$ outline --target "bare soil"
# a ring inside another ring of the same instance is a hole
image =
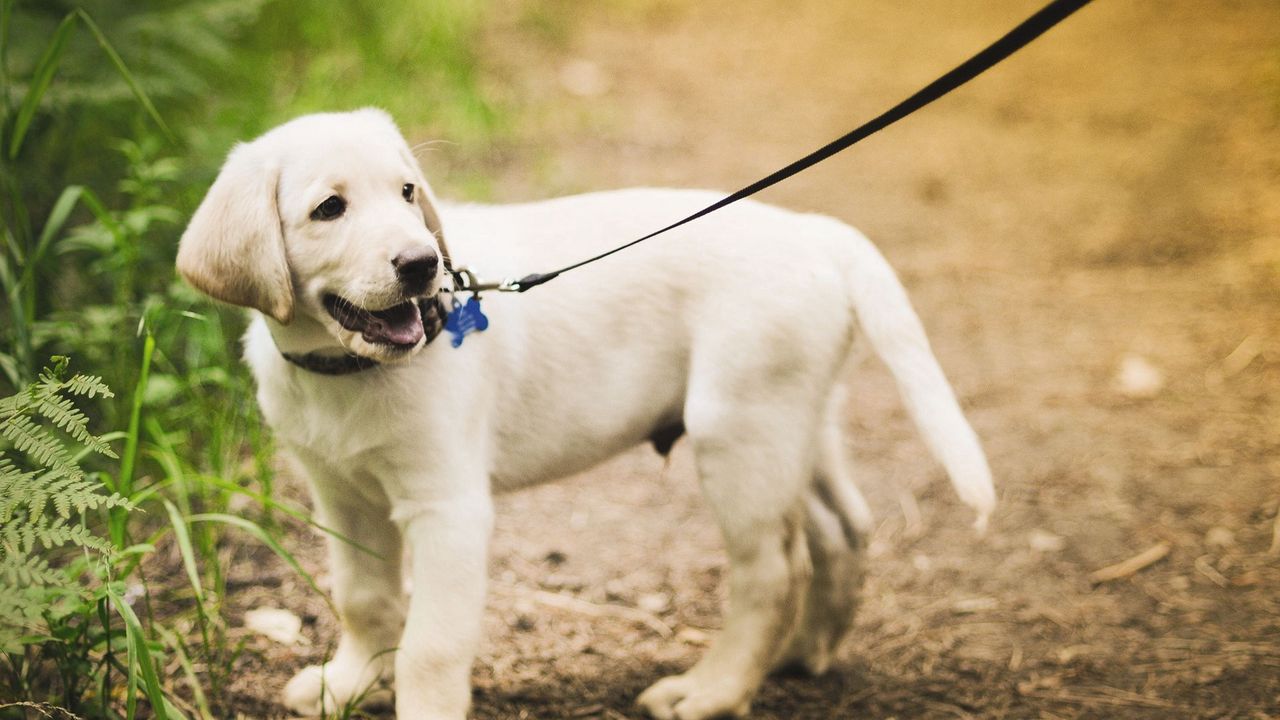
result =
[[[755,718],[1280,718],[1280,109],[1280,4],[1270,0],[1212,2],[1096,3],[978,81],[843,155],[767,193],[768,202],[839,216],[865,230],[898,268],[996,471],[1002,503],[989,534],[979,538],[904,414],[886,370],[870,359],[849,378],[848,444],[879,521],[858,629],[827,676],[771,678],[753,707]],[[1041,0],[850,2],[819,0],[616,0],[594,4],[502,0],[484,58],[495,88],[524,109],[513,141],[483,153],[441,146],[426,161],[446,194],[483,180],[496,200],[513,200],[636,184],[737,188],[840,134],[918,88],[1031,13]],[[637,718],[631,701],[648,683],[692,664],[720,623],[724,561],[719,538],[699,496],[687,450],[678,444],[669,464],[645,448],[571,481],[500,499],[485,643],[474,673],[476,718]],[[275,699],[289,674],[332,649],[336,623],[319,597],[260,549],[240,548],[231,560],[235,606],[285,606],[304,616],[310,646],[288,648],[248,636],[230,696],[235,710],[250,718],[283,714]],[[1163,378],[1146,398],[1123,390],[1116,377],[1128,356],[1140,357]],[[1092,583],[1090,573],[1164,543],[1167,556],[1113,581]],[[323,573],[320,536],[300,529],[293,542],[311,568]]]

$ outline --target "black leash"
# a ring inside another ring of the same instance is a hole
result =
[[[546,273],[534,273],[519,279],[510,279],[497,283],[478,282],[473,275],[466,278],[451,269],[458,290],[476,292],[486,290],[509,292],[523,292],[554,279],[562,274],[602,259],[700,218],[761,191],[825,160],[943,96],[989,69],[1034,40],[1092,0],[1053,0],[1049,4],[985,49],[892,108],[845,135],[775,172],[688,216],[658,230],[597,255]]]

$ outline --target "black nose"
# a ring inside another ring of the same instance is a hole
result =
[[[426,290],[431,280],[436,274],[439,263],[439,256],[432,248],[417,248],[401,252],[390,261],[395,269],[397,278],[404,288],[406,294],[413,295],[420,294]]]

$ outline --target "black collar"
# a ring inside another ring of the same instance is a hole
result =
[[[319,374],[333,376],[353,374],[379,365],[378,361],[351,353],[335,356],[321,354],[317,352],[298,354],[281,352],[284,359],[305,370]],[[419,299],[418,304],[422,319],[426,344],[431,343],[442,331],[448,313],[440,294],[430,298]]]

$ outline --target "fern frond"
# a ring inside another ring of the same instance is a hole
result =
[[[21,639],[47,626],[50,613],[67,597],[82,597],[87,591],[81,580],[73,548],[111,558],[115,551],[108,539],[98,536],[86,522],[87,512],[103,508],[134,508],[124,496],[106,491],[105,486],[82,470],[76,444],[101,454],[116,457],[106,442],[88,430],[88,418],[68,395],[84,397],[113,396],[99,377],[80,375],[64,381],[67,358],[56,358],[34,383],[7,398],[0,398],[0,653],[21,648]]]
[[[66,578],[59,568],[52,567],[47,559],[36,555],[26,556],[7,556],[0,559],[0,579],[7,588],[19,588],[36,585],[43,586],[58,584]],[[1,597],[8,593],[0,593]]]
[[[100,377],[91,375],[77,374],[65,382],[66,391],[78,396],[92,398],[99,396],[106,398],[113,398],[114,394]]]
[[[70,459],[63,445],[45,428],[39,425],[28,415],[16,413],[0,424],[0,435],[11,442],[15,450],[26,454],[36,464],[46,467],[66,466],[70,464]]]
[[[37,412],[79,442],[84,443],[97,439],[87,431],[88,418],[75,405],[71,398],[56,395],[40,398],[36,408]]]
[[[59,517],[68,518],[74,513],[80,514],[103,507],[119,507],[130,505],[124,498],[100,493],[101,487],[99,482],[87,478],[81,473],[79,476],[65,477],[47,484],[43,490],[48,493]]]
[[[63,381],[67,360],[57,357],[35,382],[15,394],[0,400],[0,514],[0,579],[0,608],[22,605],[14,594],[17,588],[32,586],[74,587],[75,581],[59,574],[60,568],[50,567],[46,552],[69,545],[110,556],[112,545],[92,532],[83,520],[87,512],[102,508],[133,507],[125,497],[106,491],[102,484],[87,477],[59,431],[77,443],[97,452],[114,456],[106,442],[88,430],[88,418],[65,393],[87,397],[112,397],[109,389],[97,376],[79,375]],[[0,625],[12,618],[7,612],[0,612]]]
[[[0,527],[9,522],[15,508],[25,504],[29,496],[29,491],[36,475],[35,471],[22,471],[14,465],[10,459],[0,452]]]

